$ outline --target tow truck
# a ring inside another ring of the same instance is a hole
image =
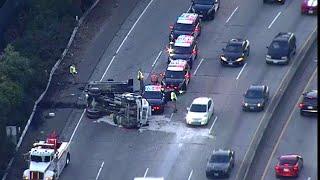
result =
[[[29,161],[28,169],[25,170],[23,174],[23,179],[28,180],[54,180],[58,179],[64,168],[68,166],[70,162],[69,142],[63,142],[59,141],[58,136],[54,131],[47,137],[46,141],[39,141],[33,144],[32,149],[27,153],[28,157],[28,163]]]
[[[109,115],[112,119],[115,124],[120,125],[126,128],[138,128],[142,126],[147,125],[148,121],[148,117],[151,116],[151,108],[147,100],[145,99],[138,93],[133,90],[133,79],[129,79],[127,82],[110,80],[103,82],[90,82],[85,90],[87,102],[86,103],[86,113],[87,117],[93,119],[97,119]]]

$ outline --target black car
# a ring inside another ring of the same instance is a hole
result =
[[[187,35],[179,35],[175,42],[171,42],[169,43],[168,52],[168,64],[172,61],[180,59],[185,60],[187,61],[191,69],[193,65],[193,63],[196,59],[198,54],[198,48],[197,43],[194,38],[193,36]]]
[[[220,57],[220,61],[222,65],[236,66],[237,65],[243,65],[248,57],[250,53],[250,44],[248,40],[238,39],[232,39],[227,43],[226,47],[222,49],[223,53]]]
[[[169,96],[172,91],[174,91],[180,94],[186,91],[187,89],[187,85],[189,84],[191,76],[190,69],[187,61],[183,60],[174,60],[169,64],[167,69],[161,82],[162,85],[165,89],[166,95]]]
[[[146,99],[151,107],[151,111],[153,112],[157,112],[162,113],[164,112],[164,107],[166,103],[165,93],[166,92],[162,91],[162,87],[159,85],[146,85],[142,95],[142,97]]]
[[[300,114],[302,115],[311,114],[317,114],[317,90],[313,90],[303,93],[303,98],[301,103],[299,103],[300,110]]]
[[[264,85],[251,85],[248,89],[244,95],[244,98],[242,106],[244,111],[248,111],[246,110],[253,111],[259,111],[263,110],[266,105],[267,102],[269,97],[269,90],[268,86]]]
[[[206,174],[207,178],[222,177],[229,177],[231,173],[231,171],[234,166],[235,158],[234,151],[230,150],[216,150],[218,151],[213,151],[213,153],[209,159],[207,165],[206,170]]]
[[[201,33],[200,18],[198,14],[194,13],[182,13],[178,18],[175,24],[170,26],[169,42],[174,42],[177,37],[181,35],[191,35],[195,37],[193,38],[197,38]]]
[[[286,0],[263,0],[263,3],[279,3],[283,5],[283,3],[284,5]]]
[[[207,19],[210,20],[214,19],[215,15],[215,14],[218,10],[220,6],[220,0],[192,0],[192,4],[190,8],[190,12],[196,13],[199,14],[200,17],[205,20]]]
[[[279,32],[274,38],[271,43],[267,48],[268,49],[266,57],[266,63],[269,64],[288,64],[289,62],[293,57],[296,53],[296,38],[294,34],[295,33],[287,32]]]

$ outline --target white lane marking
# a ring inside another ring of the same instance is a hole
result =
[[[245,67],[247,63],[245,63],[239,73],[237,77],[236,78],[237,81],[239,79],[241,74]]]
[[[277,19],[280,15],[281,13],[281,11],[280,11],[273,20],[268,27],[269,30],[273,24]]]
[[[69,141],[69,145],[71,143],[74,136],[78,128],[78,127],[82,120],[85,113],[85,109],[84,109],[79,120],[78,121],[77,125],[76,125],[75,129],[74,129]]]
[[[144,174],[144,179],[146,177],[148,172],[149,168],[147,168]]]
[[[154,67],[157,61],[161,55],[163,51],[160,51],[157,56],[154,62],[153,61],[152,67]]]
[[[100,167],[96,177],[96,180],[98,180],[99,176],[104,165],[104,161],[103,161]]]
[[[311,177],[308,177],[307,180],[311,180]]]
[[[172,120],[173,114],[173,112],[170,117],[170,122]]]
[[[237,6],[229,17],[226,21],[227,24],[231,18],[238,9],[240,7]]]
[[[109,69],[115,58],[115,57],[114,55],[107,67],[103,75],[100,80],[101,82],[103,80],[106,74]]]
[[[195,71],[193,75],[195,75],[197,71],[202,63],[204,59],[202,58]]]
[[[187,12],[191,12],[190,11],[192,7],[191,5],[187,11]]]
[[[215,123],[216,123],[217,117],[216,115],[215,118],[209,130],[209,133],[210,135],[213,128]]]
[[[116,51],[116,52],[112,59],[107,67],[107,68],[104,73],[101,79],[99,80],[102,81],[107,72],[114,60],[116,55],[117,55],[123,45],[127,39],[128,37],[131,33],[134,28],[140,19],[149,7],[154,0],[151,0],[140,15],[131,28],[125,37]]]
[[[286,73],[281,80],[280,84],[275,92],[275,93],[272,97],[270,102],[272,102],[276,94],[280,89],[281,85],[289,73],[292,68],[291,66],[290,68]],[[309,40],[310,40],[312,36],[310,34],[307,39],[304,43],[299,50],[300,51],[296,54],[302,53],[301,52],[304,48]],[[264,113],[262,119],[261,117],[260,122],[258,126],[255,131],[254,135],[252,136],[254,137],[256,136],[259,128],[261,126],[262,120],[266,115],[266,113]],[[247,159],[248,153],[249,152],[248,149],[247,149],[243,159]],[[240,165],[239,169],[243,169],[242,168],[244,164],[244,161],[242,161]],[[249,147],[252,146],[254,138],[251,138],[251,141]],[[248,169],[247,167],[244,178],[245,176],[246,178],[249,168]],[[235,179],[238,179],[239,177],[239,170],[238,172]],[[268,106],[265,112],[267,112],[268,111],[270,106]],[[311,34],[317,30],[317,28],[315,28],[312,32]]]
[[[192,169],[189,175],[188,180],[191,180],[192,174],[193,174],[193,170]]]
[[[136,25],[140,19],[144,14],[154,0],[151,0],[143,11],[133,25],[126,36],[125,37],[124,39],[118,48],[116,52],[117,55],[118,53],[126,40],[127,40],[128,36],[129,36]]]
[[[282,130],[280,136],[279,136],[271,154],[268,160],[267,165],[264,170],[261,180],[265,179],[265,177],[269,168],[271,161],[274,156],[277,149],[279,145],[283,135],[292,119],[293,119],[292,117],[294,113],[297,109],[295,108],[296,106],[300,101],[302,97],[302,95],[301,95],[295,104],[294,108],[292,110],[287,121]],[[314,77],[317,73],[317,68],[313,73],[309,80],[308,80],[307,84],[304,89],[303,92],[307,92],[306,91],[309,87]]]

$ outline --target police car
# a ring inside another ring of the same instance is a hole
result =
[[[179,35],[175,42],[170,42],[168,49],[167,48],[168,54],[168,63],[169,63],[173,60],[182,59],[187,61],[191,69],[192,67],[193,62],[197,57],[198,49],[197,44],[193,36],[187,35]]]
[[[180,35],[191,35],[196,38],[201,34],[200,19],[199,15],[195,13],[184,13],[180,16],[179,16],[175,24],[170,26],[169,42],[173,41]]]
[[[166,100],[164,92],[162,92],[161,87],[162,89],[161,85],[146,85],[144,91],[142,95],[142,97],[146,99],[151,107],[152,112],[156,112],[163,113],[164,111],[164,105],[166,104]]]
[[[187,89],[187,85],[189,84],[191,76],[191,74],[188,62],[185,60],[177,60],[170,62],[170,64],[168,66],[163,78],[161,82],[164,87],[165,87],[165,90],[167,97],[170,92],[175,91],[179,93],[182,93],[186,91]]]

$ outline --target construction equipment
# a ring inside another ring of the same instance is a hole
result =
[[[69,142],[60,142],[56,133],[52,132],[45,141],[39,141],[33,144],[32,148],[28,154],[28,158],[29,164],[28,169],[25,170],[23,174],[23,179],[34,180],[49,180],[58,179],[61,173],[65,167],[67,167],[70,162]]]
[[[151,113],[151,109],[148,102],[139,94],[133,92],[133,80],[129,78],[128,82],[104,81],[106,82],[90,82],[85,91],[86,92],[87,104],[86,113],[87,117],[93,119],[97,119],[107,115],[110,115],[113,120],[114,124],[120,125],[126,128],[135,128],[147,125],[147,120]]]

